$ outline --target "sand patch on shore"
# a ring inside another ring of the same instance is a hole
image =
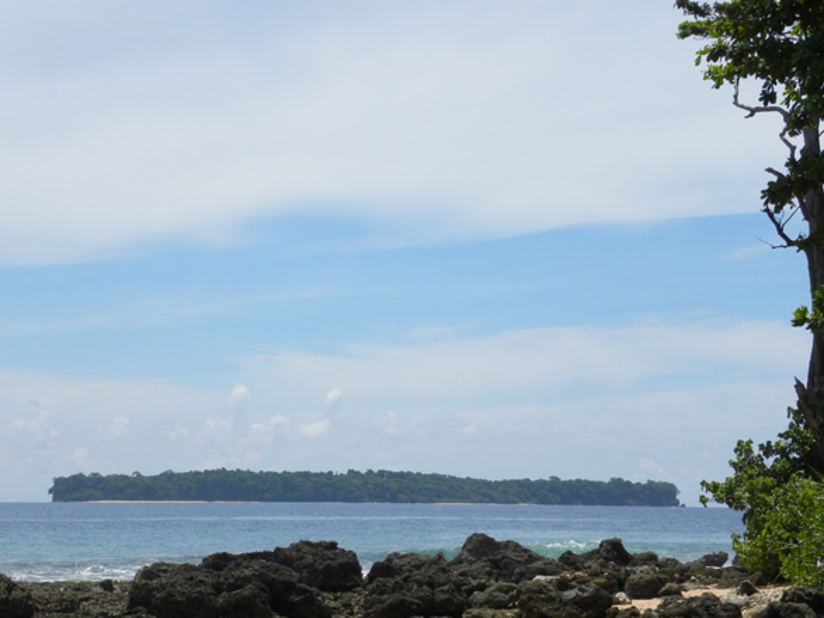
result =
[[[762,587],[754,594],[749,596],[739,594],[736,588],[720,587],[713,585],[707,586],[691,586],[681,591],[684,598],[697,597],[707,592],[711,593],[724,601],[730,601],[743,608],[767,602],[779,600],[788,586],[771,585]],[[662,602],[662,598],[655,598],[651,599],[635,599],[628,603],[615,606],[622,608],[636,607],[642,613],[648,609],[656,610]]]

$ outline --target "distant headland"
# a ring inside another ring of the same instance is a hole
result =
[[[283,502],[471,503],[506,504],[636,506],[679,506],[678,489],[673,483],[659,481],[631,482],[615,477],[608,481],[564,480],[554,476],[538,480],[523,479],[494,481],[437,474],[380,470],[337,472],[264,472],[219,469],[203,471],[179,472],[167,471],[157,475],[125,474],[80,474],[54,478],[49,492],[53,502],[128,501]]]

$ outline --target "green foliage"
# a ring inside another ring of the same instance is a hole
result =
[[[785,123],[780,137],[790,151],[783,172],[768,170],[774,177],[762,192],[764,211],[770,218],[785,245],[805,251],[820,250],[823,239],[817,228],[790,238],[784,227],[797,210],[810,225],[820,216],[822,185],[824,181],[824,158],[819,147],[818,126],[824,114],[824,3],[798,0],[742,0],[710,3],[676,0],[676,6],[692,19],[679,25],[678,38],[696,38],[707,42],[697,53],[696,64],[704,66],[704,76],[716,89],[726,84],[735,86],[735,104],[749,111],[749,117],[761,112],[779,113]],[[743,80],[758,83],[758,105],[751,107],[738,102],[738,87]],[[803,135],[801,149],[792,141]]]
[[[792,325],[796,327],[805,327],[809,330],[815,333],[824,334],[824,286],[819,286],[813,294],[812,311],[806,306],[802,306],[795,310],[792,321]]]
[[[743,0],[710,3],[676,0],[676,6],[693,19],[680,24],[678,34],[679,38],[697,38],[709,41],[697,54],[696,64],[705,64],[705,77],[717,88],[725,84],[737,84],[740,80],[752,78],[760,82],[759,102],[764,106],[781,104],[789,113],[788,135],[796,135],[814,119],[822,118],[824,111],[824,3],[795,0]]]
[[[787,482],[764,496],[763,505],[755,512],[746,533],[733,541],[733,546],[744,564],[751,568],[757,568],[771,574],[780,576],[796,585],[824,588],[824,569],[819,565],[824,557],[824,487],[820,481],[796,475]]]
[[[787,482],[798,473],[809,475],[813,474],[813,453],[814,443],[810,432],[804,428],[803,416],[795,408],[790,408],[787,413],[790,420],[788,428],[779,434],[777,440],[758,445],[758,453],[754,450],[752,440],[739,440],[734,451],[736,457],[729,462],[734,474],[723,482],[711,481],[702,481],[701,485],[703,490],[708,493],[713,501],[744,512],[744,524],[748,523],[751,510],[757,508],[766,493]],[[702,495],[701,501],[705,506],[711,499]]]
[[[743,512],[742,519],[746,528],[745,533],[733,535],[733,547],[745,566],[773,577],[782,576],[799,585],[811,585],[819,581],[818,556],[824,553],[824,492],[813,465],[814,443],[809,431],[803,427],[803,419],[798,411],[789,409],[790,424],[775,442],[769,441],[754,449],[752,440],[740,440],[735,449],[735,458],[729,462],[734,474],[723,481],[702,481],[702,489],[710,495],[700,497],[704,506],[713,501]]]
[[[49,491],[54,502],[106,500],[177,500],[287,502],[410,502],[509,503],[678,506],[678,488],[671,483],[650,481],[636,484],[616,477],[607,482],[576,479],[566,481],[553,477],[543,480],[517,480],[491,481],[442,475],[380,470],[363,472],[351,470],[344,474],[329,472],[257,472],[221,469],[212,471],[177,473],[170,471],[154,476],[82,474],[55,478]]]

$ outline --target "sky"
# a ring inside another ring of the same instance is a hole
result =
[[[679,13],[668,2],[590,0],[510,3],[471,1],[330,2],[60,2],[0,2],[0,299],[0,501],[46,501],[52,478],[82,472],[151,474],[224,467],[257,470],[406,470],[493,479],[526,478],[646,479],[674,482],[686,504],[697,506],[701,479],[723,479],[737,439],[769,440],[786,427],[794,376],[805,377],[810,339],[788,321],[809,294],[803,256],[769,247],[775,236],[759,208],[768,165],[779,167],[787,156],[774,117],[745,118],[726,89],[712,90],[693,61],[697,42],[676,40]]]

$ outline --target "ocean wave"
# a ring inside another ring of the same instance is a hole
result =
[[[142,567],[156,562],[199,563],[203,557],[198,555],[158,556],[130,560],[124,559],[109,561],[67,562],[24,562],[6,566],[2,571],[11,578],[20,581],[38,582],[51,581],[101,581],[105,579],[120,580],[131,580]],[[563,542],[531,543],[522,544],[527,548],[543,556],[555,559],[567,551],[582,553],[597,548],[600,541],[592,540],[584,542],[573,540]],[[402,550],[402,553],[414,553],[431,556],[442,554],[446,560],[453,560],[461,550],[460,545],[440,548],[434,547]],[[385,559],[388,553],[376,551],[360,551],[358,556],[364,575],[368,574],[374,564]]]
[[[525,545],[530,549],[544,556],[555,559],[564,553],[568,551],[578,554],[590,551],[599,548],[600,540],[591,540],[584,542],[570,540],[565,542],[555,542],[536,545]]]
[[[90,564],[84,565],[38,564],[36,565],[22,565],[4,570],[4,574],[16,581],[35,582],[66,581],[85,581],[94,582],[108,579],[115,580],[131,580],[135,575],[146,564],[120,565]]]

